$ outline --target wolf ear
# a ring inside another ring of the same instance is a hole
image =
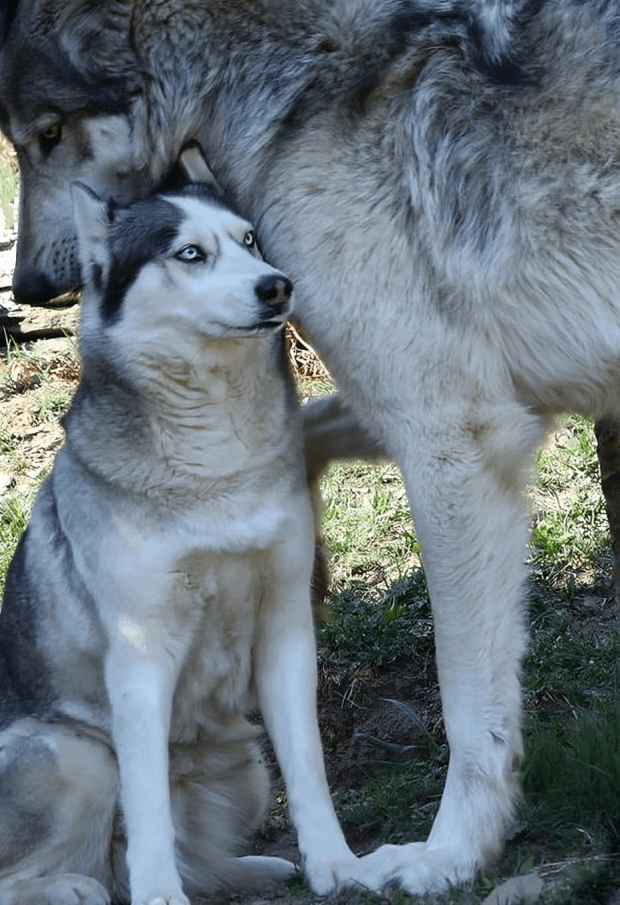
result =
[[[107,271],[108,259],[108,238],[111,221],[110,207],[86,185],[79,182],[72,182],[71,187],[75,222],[78,239],[79,256],[83,282],[100,283],[103,276]]]
[[[3,0],[0,3],[0,46],[3,44],[7,36],[13,20],[16,16],[19,0]]]
[[[200,183],[208,185],[217,195],[223,195],[222,190],[208,164],[201,147],[197,142],[192,142],[184,147],[181,152],[178,161],[178,167],[186,182],[191,183]]]

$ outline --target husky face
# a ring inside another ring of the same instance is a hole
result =
[[[292,284],[284,275],[267,264],[260,255],[250,224],[226,207],[206,186],[191,185],[180,191],[148,198],[126,208],[102,202],[88,187],[74,183],[73,191],[76,221],[80,238],[79,255],[86,288],[85,319],[97,331],[117,325],[153,353],[177,346],[180,332],[191,340],[233,338],[280,331],[291,311]]]

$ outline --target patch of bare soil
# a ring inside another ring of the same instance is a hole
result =
[[[61,400],[73,393],[79,372],[72,341],[61,338],[42,342],[37,345],[36,360],[22,357],[16,350],[0,358],[0,485],[0,492],[24,490],[50,469],[55,454],[62,442],[63,434],[57,412]]]

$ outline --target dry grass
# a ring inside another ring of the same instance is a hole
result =
[[[298,381],[307,381],[316,380],[327,381],[332,380],[329,373],[313,348],[301,335],[293,325],[289,324],[287,329],[289,344],[289,353],[294,375]]]

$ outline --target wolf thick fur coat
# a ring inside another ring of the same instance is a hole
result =
[[[620,9],[614,0],[247,0],[168,0],[161,2],[21,0],[7,9],[0,73],[1,124],[18,149],[22,176],[21,231],[14,290],[24,299],[37,300],[77,284],[67,182],[76,177],[111,195],[140,194],[160,180],[186,140],[200,139],[219,181],[259,228],[266,254],[296,282],[298,318],[338,382],[345,405],[402,470],[421,548],[434,612],[437,660],[450,758],[445,791],[428,841],[383,847],[363,860],[365,885],[375,889],[394,879],[418,894],[467,879],[499,848],[513,816],[522,754],[520,666],[526,643],[523,588],[528,515],[522,491],[534,453],[555,414],[572,409],[600,418],[620,415]],[[321,438],[329,446],[329,411]]]

